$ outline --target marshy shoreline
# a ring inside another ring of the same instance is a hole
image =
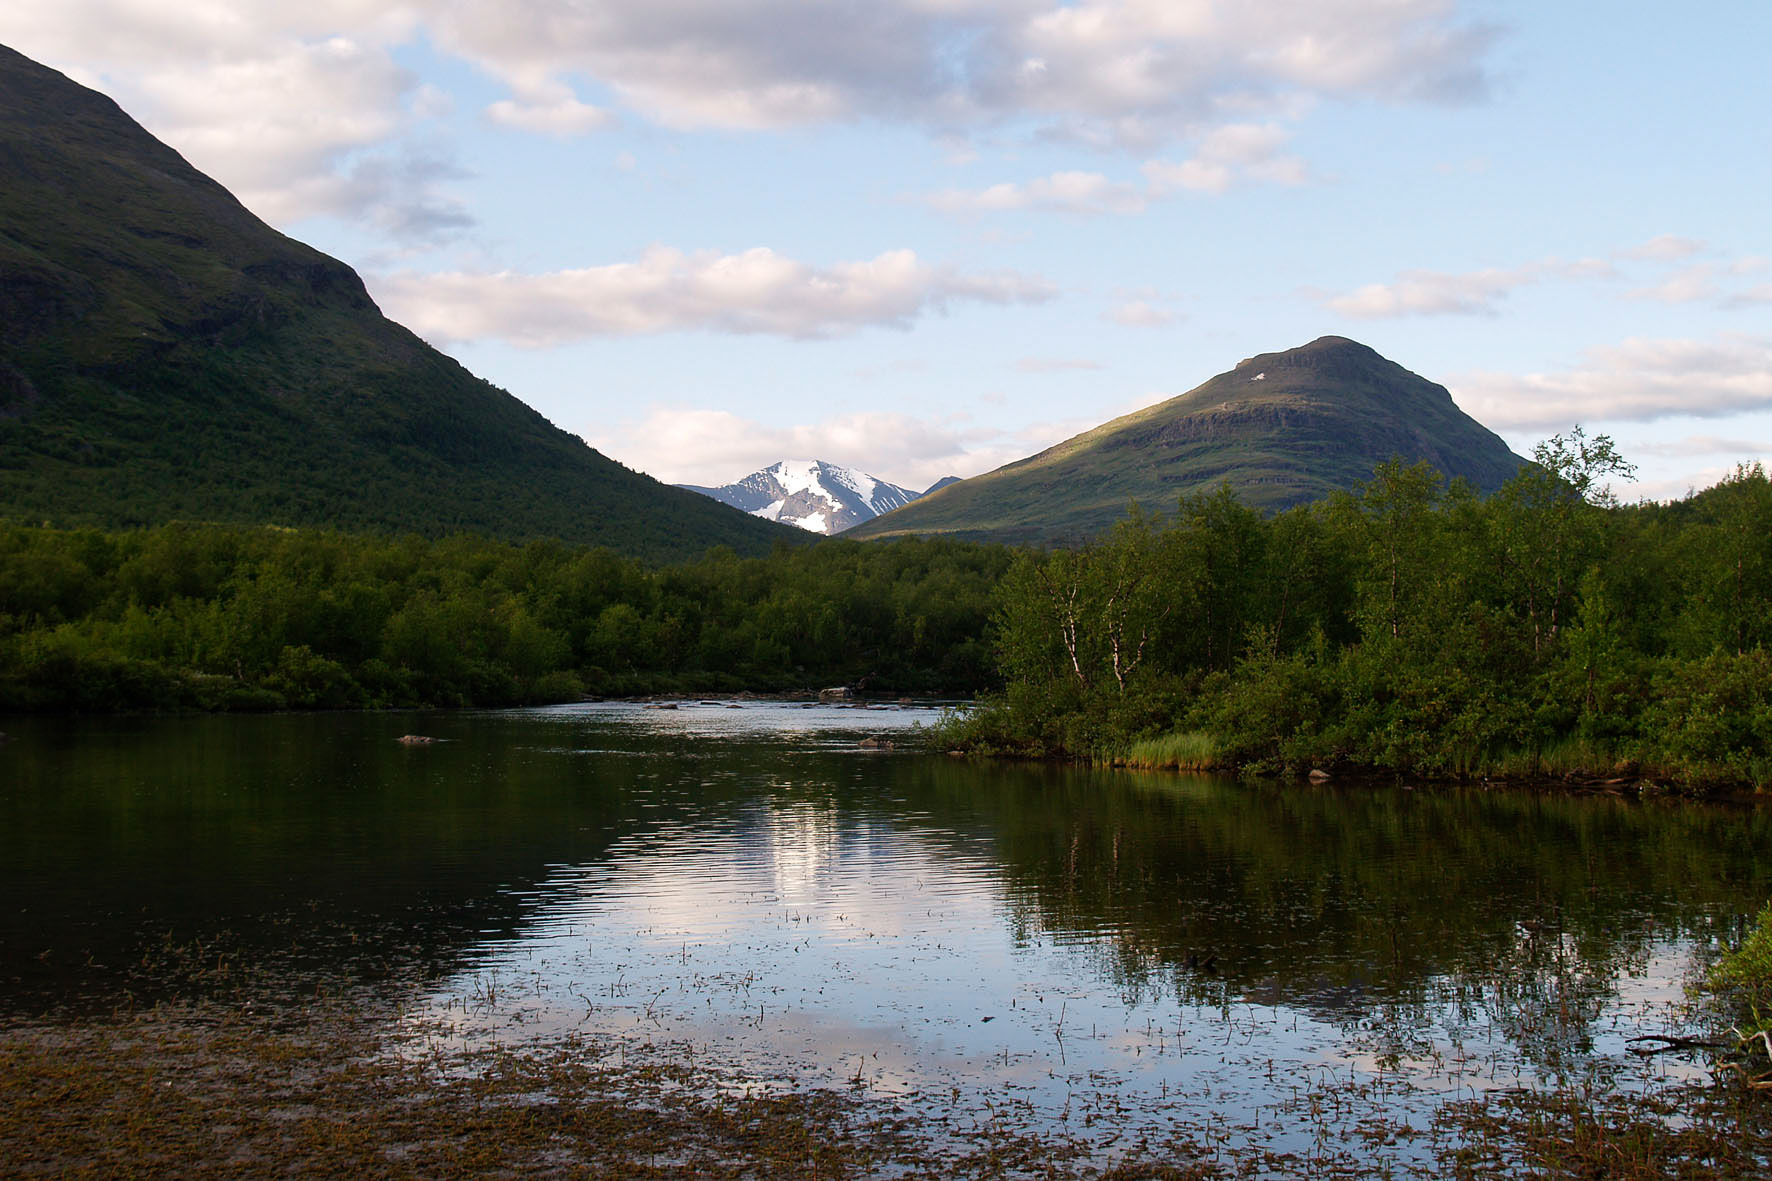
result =
[[[1313,1147],[1303,1152],[1273,1148],[1244,1112],[1225,1110],[1218,1119],[1130,1120],[1105,1091],[1064,1126],[1043,1125],[1008,1103],[969,1109],[942,1095],[873,1095],[867,1088],[762,1084],[710,1065],[670,1042],[580,1039],[452,1053],[399,1018],[399,1005],[366,989],[346,989],[279,1004],[218,1000],[173,1002],[96,1017],[41,1017],[0,1023],[0,1150],[18,1176],[328,1176],[893,1177],[1224,1178],[1254,1176],[1555,1177],[1763,1177],[1772,1163],[1772,1127],[1766,1095],[1725,1079],[1710,1085],[1679,1082],[1628,1095],[1576,1081],[1552,1090],[1505,1089],[1447,1102],[1425,1128],[1383,1122],[1385,1079],[1326,1081],[1302,1089],[1291,1112],[1265,1112],[1267,1123],[1306,1129]]]

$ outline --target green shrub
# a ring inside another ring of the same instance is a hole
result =
[[[1742,780],[1761,788],[1772,787],[1772,653],[1755,650],[1738,655],[1720,651],[1697,661],[1670,661],[1655,680],[1653,693],[1644,721],[1645,744],[1641,753],[1645,762],[1665,767],[1679,777],[1697,783]]]
[[[1744,1034],[1751,1035],[1772,1028],[1772,903],[1758,914],[1753,925],[1736,948],[1726,950],[1705,976],[1704,987],[1723,1001],[1737,1021],[1738,1026]]]
[[[292,704],[304,707],[333,708],[361,707],[367,703],[367,696],[340,663],[316,654],[306,645],[283,647],[276,668],[266,680],[267,687],[280,694]]]
[[[566,670],[545,673],[536,679],[530,691],[531,699],[540,704],[553,704],[579,701],[586,695],[584,685],[576,673]]]

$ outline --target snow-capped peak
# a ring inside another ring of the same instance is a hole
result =
[[[682,485],[753,514],[822,533],[836,533],[917,499],[920,493],[891,484],[856,469],[817,460],[785,459],[720,488]]]

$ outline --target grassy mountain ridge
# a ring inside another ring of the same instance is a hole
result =
[[[1131,501],[1157,512],[1171,508],[1181,496],[1230,484],[1250,505],[1270,511],[1317,498],[1368,479],[1374,466],[1394,455],[1426,460],[1450,476],[1463,476],[1485,492],[1500,486],[1522,463],[1499,438],[1458,409],[1447,391],[1351,340],[1330,335],[1298,348],[1252,357],[1185,394],[1106,423],[1028,458],[945,488],[845,533],[852,538],[932,533],[1009,542],[1067,543],[1098,534],[1122,516]]]
[[[351,268],[266,226],[226,191],[140,127],[109,99],[0,46],[0,515],[65,524],[138,525],[185,518],[439,533],[462,529],[508,538],[556,537],[658,558],[689,556],[721,543],[754,554],[795,533],[623,469],[382,315]]]

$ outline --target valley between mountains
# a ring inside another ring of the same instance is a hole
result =
[[[784,456],[724,484],[674,486],[623,465],[387,316],[353,267],[275,229],[94,88],[0,47],[0,898],[0,1168],[45,1176],[1163,1177],[1764,1177],[1772,1160],[1772,794],[1772,479],[1751,460],[1675,500],[1631,499],[1635,462],[1608,435],[1568,425],[1518,455],[1404,350],[1324,334],[1239,360],[1179,361],[1159,389],[1194,388],[972,477],[906,487],[866,454]],[[576,26],[662,38],[631,57],[696,73],[705,101],[648,130],[668,156],[716,109],[760,124],[717,128],[728,162],[747,135],[828,142],[797,118],[866,93],[948,118],[956,105],[899,89],[898,62],[846,28],[944,27],[1019,5],[551,5],[482,11],[502,44],[534,16],[562,43]],[[603,331],[694,343],[710,323],[768,348],[825,348],[823,336],[916,327],[966,302],[1007,317],[1049,300],[1047,284],[889,253],[861,266],[664,249],[592,275],[646,273],[643,316],[555,315],[591,332],[571,379],[614,383]],[[1279,126],[1241,125],[1189,166],[1145,167],[1149,191],[1063,173],[1131,217],[1305,177]],[[603,152],[618,118],[576,95],[592,72],[529,68],[477,128],[515,151]],[[151,15],[179,42],[242,36],[250,6],[98,5],[126,50]],[[406,77],[475,23],[443,31],[414,7],[385,15],[435,35],[386,59],[403,119],[447,97]],[[1029,30],[1078,50],[1165,6],[1070,3]],[[791,62],[838,28],[845,53],[736,107],[733,62]],[[1216,338],[1143,301],[1113,326],[1182,346]],[[707,290],[753,292],[795,290],[761,316],[706,317]],[[1062,187],[1056,177],[942,200],[1023,207]],[[393,165],[366,152],[349,165],[403,167],[421,183],[473,182],[424,157]],[[716,441],[750,468],[801,432]],[[362,45],[303,35],[293,53],[361,65]],[[1135,45],[1115,92],[1174,71]],[[1178,23],[1238,23],[1262,6],[1204,5]],[[781,24],[723,57],[740,28],[775,7]],[[497,55],[450,59],[480,87],[495,81]],[[1342,49],[1309,39],[1279,66],[1296,71]],[[755,173],[755,195],[779,219],[784,178]],[[833,92],[817,70],[865,67],[866,86]],[[1098,366],[1059,355],[1026,370],[1074,378]],[[1414,28],[1436,3],[1372,5]],[[209,75],[166,69],[159,85],[194,94]],[[1026,59],[1017,79],[1065,73],[1067,58]],[[1436,47],[1490,36],[1426,21]],[[1656,238],[1650,252],[1683,260],[1705,244]],[[690,18],[715,22],[688,42],[663,35]],[[578,270],[546,282],[597,295]],[[313,6],[316,30],[354,6]]]

